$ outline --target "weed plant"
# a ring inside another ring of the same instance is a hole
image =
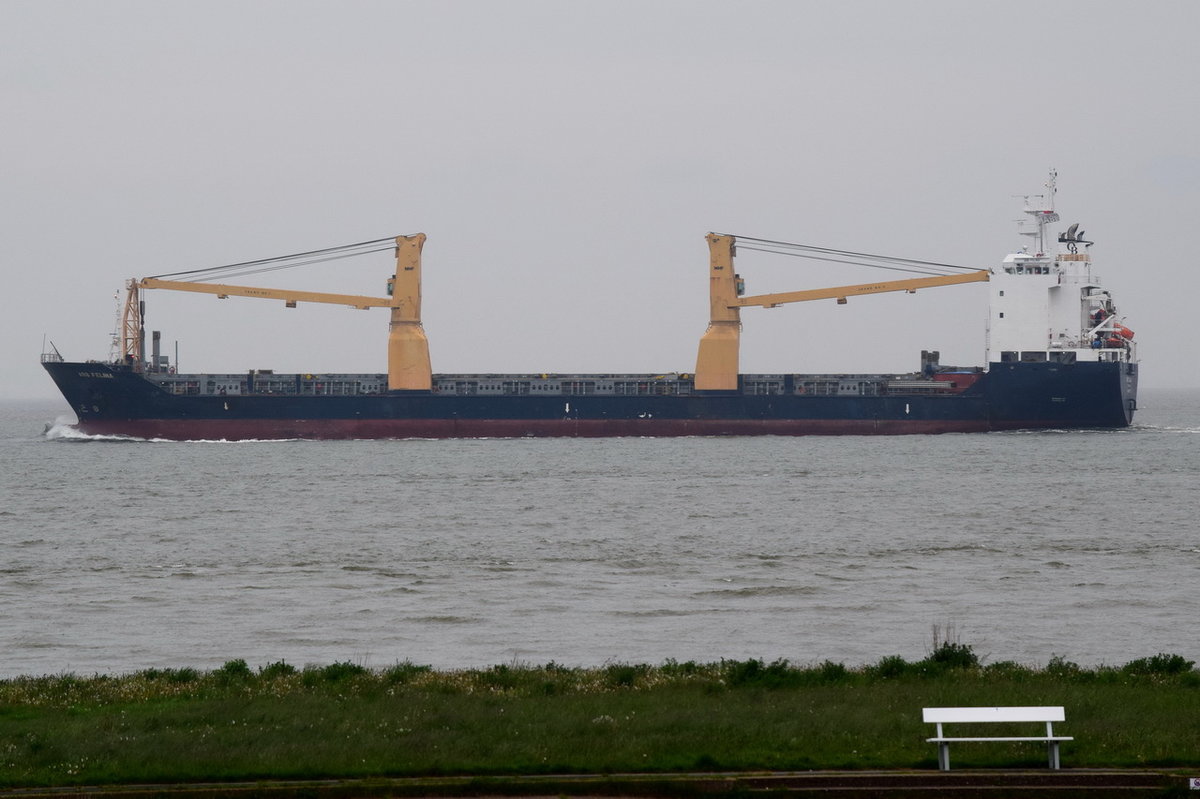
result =
[[[920,662],[892,656],[856,669],[834,661],[801,666],[782,661],[666,662],[657,666],[617,663],[594,668],[514,664],[446,672],[407,662],[377,671],[349,662],[300,669],[281,661],[256,669],[236,659],[213,671],[153,669],[122,676],[42,676],[0,680],[0,787],[269,779],[362,778],[373,776],[646,772],[752,770],[936,768],[936,754],[920,712],[927,706],[1064,705],[1068,719],[1055,729],[1076,739],[1061,748],[1065,768],[1200,766],[1200,673],[1183,656],[1160,654],[1115,667],[1085,668],[1057,657],[1041,669],[1006,661],[982,665],[970,646],[944,640]],[[958,745],[953,755],[959,767],[1045,767],[1043,747],[1027,744]]]

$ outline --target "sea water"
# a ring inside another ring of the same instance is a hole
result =
[[[945,638],[970,645],[981,658],[1043,665],[1054,655],[1086,665],[1118,664],[1164,651],[1200,659],[1200,392],[1143,392],[1136,426],[1117,431],[1060,431],[873,437],[206,442],[174,443],[87,438],[71,432],[65,405],[53,402],[0,404],[0,675],[122,673],[150,667],[213,668],[238,657],[257,667],[281,660],[297,666],[349,661],[380,669],[405,660],[447,669],[551,661],[570,666],[757,658],[864,665],[893,654],[916,660]]]

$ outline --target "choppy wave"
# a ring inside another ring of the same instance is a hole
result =
[[[1200,426],[1183,426],[1161,425],[1135,425],[1132,429],[1157,432],[1192,434],[1200,433]]]
[[[992,435],[1017,437],[1022,436],[1047,436],[1052,435],[1075,436],[1099,436],[1126,435],[1139,429],[1136,425],[1124,428],[1049,428],[1027,429],[997,431]]]

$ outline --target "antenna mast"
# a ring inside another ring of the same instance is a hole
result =
[[[1054,209],[1057,173],[1055,169],[1051,169],[1049,178],[1045,186],[1048,190],[1046,194],[1040,195],[1024,195],[1025,203],[1024,212],[1032,217],[1036,224],[1035,228],[1031,230],[1027,228],[1027,222],[1023,220],[1019,222],[1019,234],[1036,238],[1037,245],[1036,256],[1042,256],[1046,254],[1045,237],[1045,225],[1058,221],[1060,217]],[[1041,207],[1035,207],[1030,201],[1035,197],[1042,200]]]

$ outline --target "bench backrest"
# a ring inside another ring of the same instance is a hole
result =
[[[1065,711],[1063,706],[1036,706],[1032,707],[975,707],[923,708],[923,720],[928,723],[1002,722],[1058,722],[1065,721]]]

